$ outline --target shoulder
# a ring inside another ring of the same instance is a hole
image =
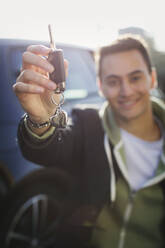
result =
[[[78,128],[79,130],[80,126],[82,131],[83,129],[83,133],[87,135],[91,135],[92,136],[97,134],[95,133],[103,133],[102,121],[101,120],[99,113],[99,109],[97,108],[74,108],[72,111],[72,121]]]
[[[86,116],[90,115],[95,116],[93,115],[98,116],[99,114],[99,108],[95,107],[82,106],[80,107],[76,108],[78,107],[72,109],[71,115],[73,116],[75,115]]]
[[[95,108],[86,108],[82,107],[80,108],[73,108],[72,112],[71,113],[72,119],[74,120],[78,119],[82,121],[87,121],[89,122],[95,119],[96,119],[100,120],[99,113],[99,109]]]

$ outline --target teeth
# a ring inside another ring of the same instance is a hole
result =
[[[130,105],[134,103],[135,102],[130,101],[129,102],[125,102],[124,105]]]
[[[123,108],[131,108],[133,106],[135,106],[133,105],[137,102],[135,101],[122,101],[124,102],[120,102],[121,106],[123,106]]]
[[[134,102],[133,101],[129,101],[127,102],[123,102],[120,104],[128,106],[134,104]]]

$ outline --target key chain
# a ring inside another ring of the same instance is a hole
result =
[[[52,49],[53,50],[49,53],[48,60],[54,67],[56,69],[51,73],[49,75],[50,79],[56,83],[57,85],[57,87],[54,92],[56,94],[61,94],[62,99],[61,99],[59,103],[56,102],[53,95],[51,97],[52,102],[53,102],[57,107],[55,114],[52,116],[50,118],[51,125],[57,127],[61,128],[65,128],[67,124],[67,114],[61,107],[64,102],[64,95],[63,93],[65,89],[65,73],[64,62],[63,53],[62,49],[58,49],[56,48],[52,33],[51,25],[50,24],[48,25],[50,40],[50,46]]]
[[[62,98],[60,102],[61,103],[57,103],[54,98],[52,94],[51,99],[53,103],[53,105],[54,103],[57,107],[56,111],[54,115],[50,117],[50,122],[52,126],[61,128],[65,128],[67,124],[67,115],[66,111],[64,111],[61,107],[64,102],[64,95],[63,93],[61,94]]]

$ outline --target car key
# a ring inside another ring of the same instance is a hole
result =
[[[52,33],[51,25],[50,24],[48,25],[50,41],[50,46],[52,49],[48,56],[48,60],[54,67],[54,71],[51,73],[49,73],[49,78],[58,85],[55,91],[56,94],[62,93],[65,89],[65,80],[66,80],[65,76],[64,59],[63,55],[63,51],[62,49],[58,49],[56,48]]]

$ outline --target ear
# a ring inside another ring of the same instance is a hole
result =
[[[99,78],[97,78],[97,83],[99,94],[101,97],[104,97],[102,85],[101,79]]]
[[[158,85],[157,76],[156,68],[154,67],[152,67],[151,78],[152,82],[151,80],[151,89],[157,88]]]
[[[101,82],[100,78],[97,78],[97,85],[100,92],[101,89]]]

